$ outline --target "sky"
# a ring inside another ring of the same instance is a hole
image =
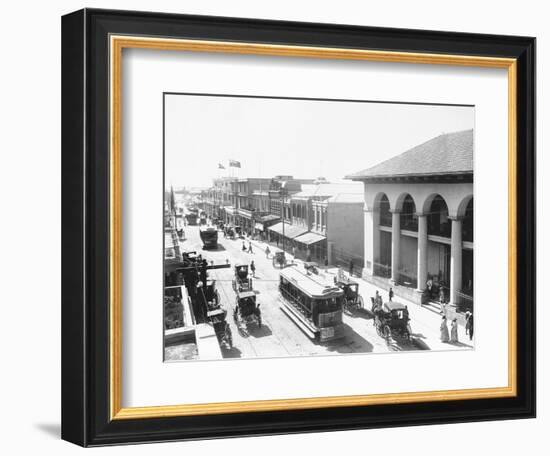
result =
[[[346,175],[368,168],[441,134],[474,128],[474,107],[361,102],[229,97],[216,96],[167,94],[165,98],[165,187],[210,187],[213,178],[232,175],[239,177],[271,177],[281,174],[302,178],[325,177],[333,182],[341,181]],[[228,159],[241,161],[241,169],[228,168]],[[225,166],[225,170],[218,169],[219,162]]]

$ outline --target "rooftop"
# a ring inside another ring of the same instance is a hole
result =
[[[473,129],[443,134],[431,139],[379,164],[367,169],[345,176],[352,180],[361,180],[405,176],[431,176],[473,174]]]
[[[363,195],[363,188],[361,184],[357,183],[347,183],[325,183],[314,185],[302,185],[302,191],[292,195],[292,199],[318,197],[333,197],[337,195],[349,194],[348,195],[354,194]]]

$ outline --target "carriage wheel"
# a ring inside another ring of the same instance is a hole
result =
[[[363,309],[364,307],[364,301],[362,296],[360,295],[358,295],[357,298],[357,304],[358,308]]]
[[[343,302],[343,311],[348,314],[350,313],[350,304],[347,298],[344,297]]]
[[[374,323],[377,334],[381,337],[383,337],[383,335],[381,331],[381,325],[378,319],[377,320],[375,316],[375,320]]]
[[[389,326],[388,325],[384,325],[382,329],[383,336],[386,340],[387,343],[389,343],[391,338],[391,330]]]

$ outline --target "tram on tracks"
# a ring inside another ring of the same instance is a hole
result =
[[[319,342],[326,342],[344,337],[343,312],[344,292],[339,288],[329,283],[320,276],[303,272],[296,265],[281,270],[280,275],[279,289],[281,296],[281,308],[308,337]]]
[[[185,216],[188,225],[194,226],[198,224],[197,219],[198,221],[198,214],[195,212],[188,212]]]
[[[216,249],[218,246],[218,232],[217,228],[213,227],[209,227],[202,225],[199,230],[200,238],[203,244],[203,249]]]

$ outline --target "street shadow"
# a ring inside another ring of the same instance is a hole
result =
[[[359,318],[367,320],[372,320],[374,316],[373,315],[369,310],[362,308],[358,309],[354,309],[350,311],[345,311],[345,315],[351,318],[357,319]]]
[[[473,348],[473,345],[471,345],[458,341],[456,342],[448,342],[449,345],[452,345],[458,347],[464,347]]]
[[[252,328],[252,326],[249,330],[249,335],[256,338],[260,338],[270,336],[273,334],[271,328],[267,325],[264,322],[261,327],[261,328],[256,327]]]
[[[423,340],[414,335],[412,341],[412,342],[418,349],[419,350],[431,350],[430,346]]]
[[[242,356],[242,352],[236,347],[234,346],[230,349],[223,347],[221,349],[223,358],[241,358]]]
[[[394,351],[401,351],[424,350],[430,350],[429,346],[422,340],[413,338],[409,340],[405,338],[401,338],[395,339],[393,337],[389,345],[389,347]]]
[[[216,248],[204,248],[203,246],[202,250],[206,252],[215,252],[226,251],[225,247],[221,244],[218,243]]]
[[[320,344],[326,346],[328,352],[345,354],[356,353],[369,353],[373,351],[373,345],[359,334],[351,327],[344,323],[344,329],[345,337],[341,339]]]
[[[61,435],[61,425],[58,423],[35,423],[35,428],[39,430],[45,434],[56,439],[59,439]]]

